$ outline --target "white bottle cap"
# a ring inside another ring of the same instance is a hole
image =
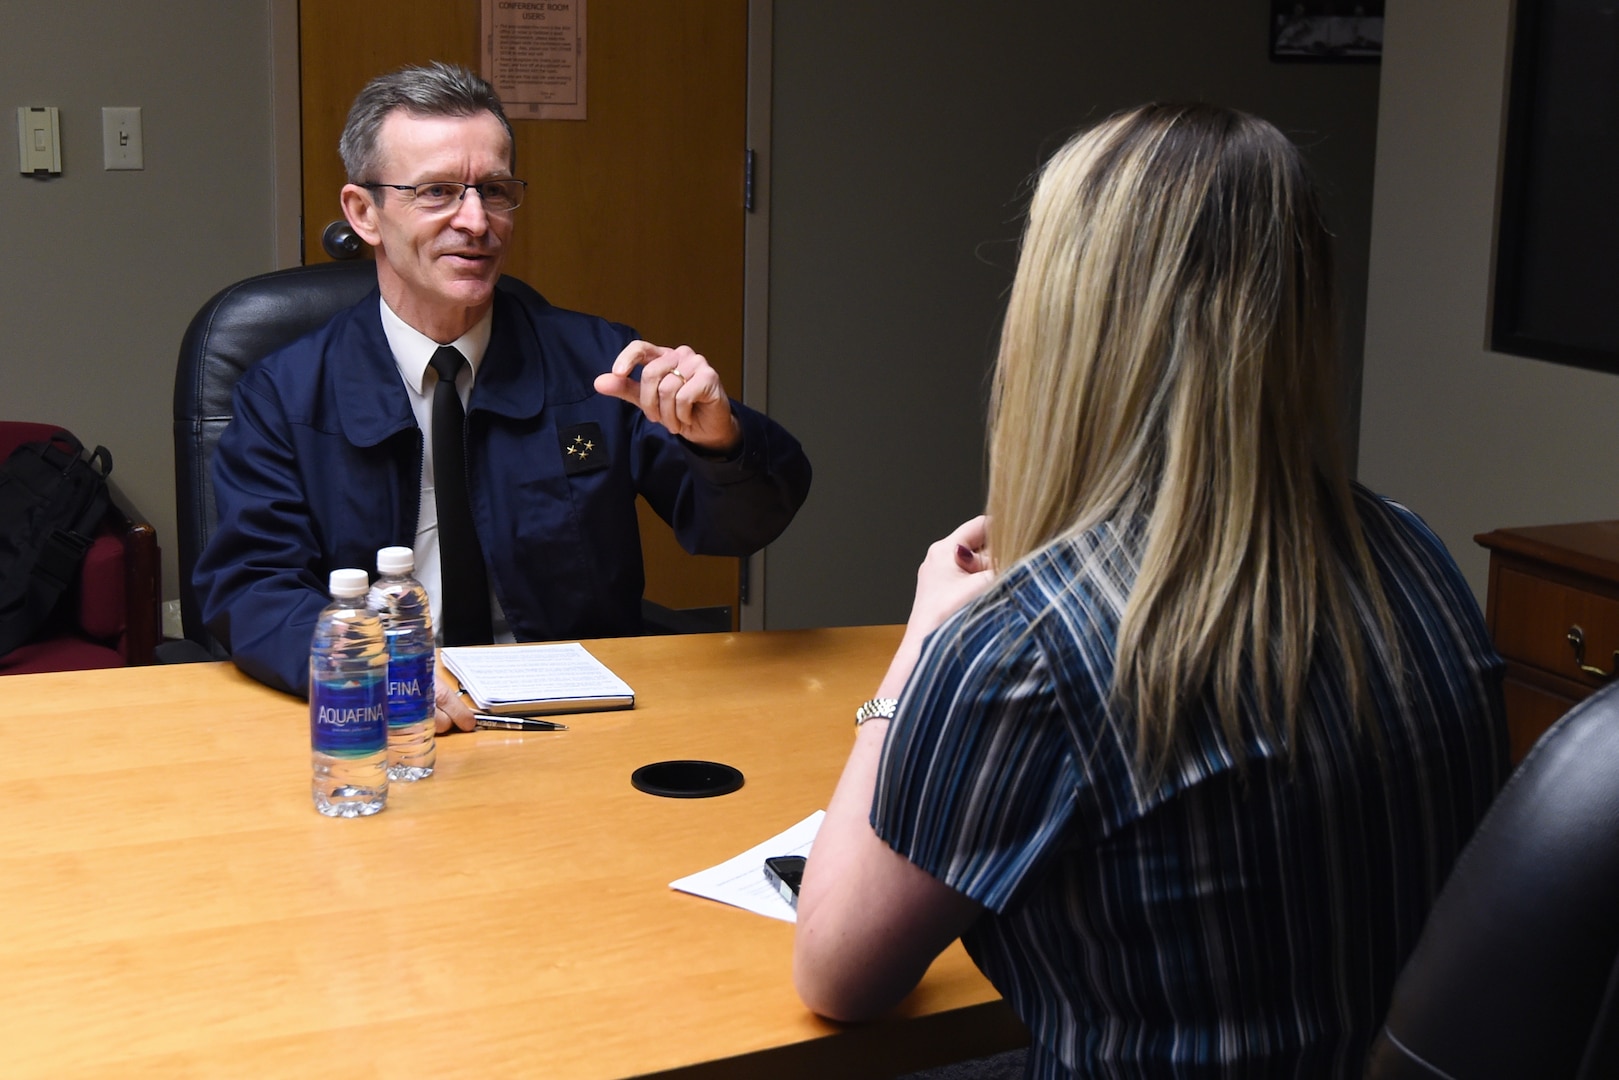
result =
[[[399,574],[410,573],[414,568],[414,554],[412,548],[400,546],[381,548],[377,553],[377,566],[380,574]]]
[[[369,588],[369,576],[364,569],[350,569],[331,570],[329,577],[329,591],[332,596],[342,598],[364,596]]]

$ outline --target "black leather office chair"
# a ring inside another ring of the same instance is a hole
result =
[[[180,348],[174,395],[175,480],[177,497],[179,588],[185,638],[206,648],[213,657],[222,658],[228,653],[204,628],[192,577],[197,558],[214,530],[217,520],[210,465],[219,438],[232,416],[232,389],[242,373],[269,353],[322,326],[339,311],[359,301],[376,286],[375,263],[365,260],[314,265],[267,273],[233,284],[213,297],[190,322]]]
[[[1543,736],[1497,798],[1452,872],[1399,979],[1385,1026],[1373,1048],[1366,1074],[1370,1080],[1509,1078],[1604,1080],[1619,1077],[1619,686],[1612,686],[1579,705]]]
[[[359,301],[376,286],[375,264],[367,259],[299,267],[260,275],[230,286],[213,297],[192,320],[181,343],[174,393],[174,429],[178,532],[179,588],[184,636],[202,649],[160,650],[160,658],[169,662],[229,655],[204,627],[192,579],[195,563],[217,524],[210,463],[220,436],[232,416],[232,388],[243,373],[269,353],[322,326],[339,311]],[[728,607],[673,610],[643,600],[643,620],[648,633],[708,632],[730,630],[731,613]],[[503,276],[499,288],[527,291],[528,285]]]

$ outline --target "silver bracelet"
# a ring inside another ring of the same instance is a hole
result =
[[[855,716],[855,722],[857,729],[868,721],[874,719],[886,719],[891,720],[896,714],[898,702],[896,698],[874,698],[863,703],[857,710]]]

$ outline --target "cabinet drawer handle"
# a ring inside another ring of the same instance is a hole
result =
[[[1614,671],[1605,671],[1600,668],[1584,663],[1584,634],[1582,628],[1577,624],[1571,626],[1566,636],[1573,650],[1575,663],[1582,672],[1598,678],[1607,679],[1613,677]],[[1615,668],[1619,670],[1619,650],[1616,650],[1614,656]]]

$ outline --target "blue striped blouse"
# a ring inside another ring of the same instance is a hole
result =
[[[1408,679],[1404,707],[1386,670],[1374,670],[1370,687],[1381,738],[1381,766],[1371,740],[1350,735],[1348,693],[1336,653],[1318,647],[1292,755],[1249,725],[1243,739],[1244,773],[1211,708],[1195,711],[1164,779],[1146,786],[1133,768],[1134,720],[1107,707],[1118,622],[1137,570],[1139,534],[1107,524],[1028,558],[929,639],[887,735],[872,814],[875,831],[900,854],[988,909],[962,938],[971,955],[1032,1032],[1030,1077],[1357,1077],[1398,975],[1441,883],[1507,772],[1500,666],[1469,590],[1441,542],[1409,510],[1357,489],[1363,527],[1402,636]]]

